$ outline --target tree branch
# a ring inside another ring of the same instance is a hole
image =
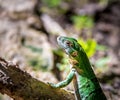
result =
[[[24,72],[20,69],[19,70],[18,65],[14,65],[13,63],[3,60],[5,59],[0,58],[0,93],[9,95],[11,97],[16,100],[62,100],[60,99],[65,100],[75,100],[74,95],[71,93],[62,89],[59,89],[51,88],[49,85],[37,80],[37,79],[32,78],[28,73]]]

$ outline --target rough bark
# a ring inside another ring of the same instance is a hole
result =
[[[5,59],[0,58],[0,93],[9,95],[11,97],[16,100],[62,100],[60,99],[65,100],[75,100],[74,95],[71,93],[62,89],[58,89],[52,88],[48,85],[42,82],[37,80],[37,79],[32,78],[29,74],[25,72],[20,69],[19,69],[18,65],[14,65],[13,63],[3,60]]]

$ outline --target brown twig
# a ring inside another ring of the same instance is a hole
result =
[[[20,69],[19,70],[19,66],[12,63],[4,60],[5,59],[0,58],[0,93],[9,95],[11,97],[16,100],[62,100],[60,99],[65,100],[75,100],[74,95],[71,93],[62,89],[59,89],[51,88],[49,85],[37,80],[37,79],[32,78],[29,74],[25,72]]]

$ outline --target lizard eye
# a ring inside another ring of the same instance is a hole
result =
[[[71,43],[68,41],[66,41],[66,44],[69,45]]]
[[[68,46],[72,46],[72,43],[70,41],[66,41],[65,44]]]

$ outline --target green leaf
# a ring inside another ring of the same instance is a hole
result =
[[[83,39],[78,39],[78,44],[79,42],[85,51],[88,57],[90,57],[94,55],[96,51],[96,47],[97,45],[96,41],[92,39],[88,39],[87,41],[83,41]]]
[[[61,0],[42,0],[44,4],[45,2],[45,4],[50,7],[54,7],[59,6],[59,5],[61,2]]]

